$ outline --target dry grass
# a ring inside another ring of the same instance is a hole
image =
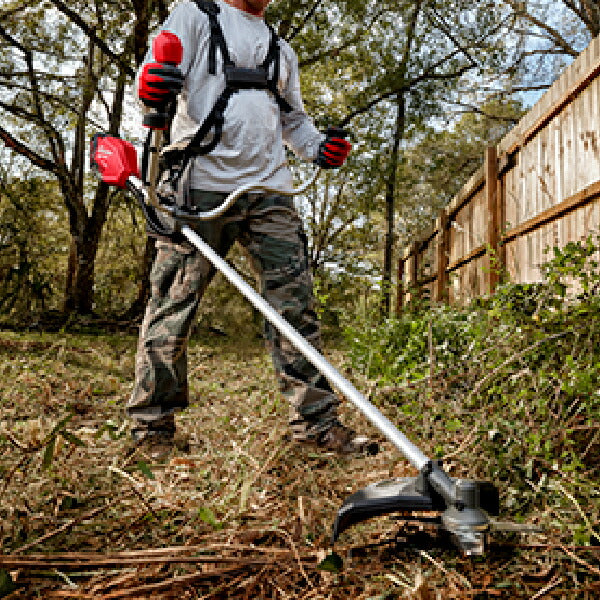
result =
[[[330,551],[328,539],[336,512],[347,494],[369,483],[392,476],[411,474],[405,462],[388,445],[378,457],[343,459],[312,453],[285,440],[287,408],[278,395],[269,360],[258,341],[193,340],[190,353],[192,406],[180,416],[180,427],[192,436],[192,453],[173,457],[167,464],[155,465],[139,452],[127,457],[128,437],[122,409],[132,385],[135,338],[128,336],[19,335],[2,332],[0,336],[0,516],[1,568],[7,569],[18,586],[8,598],[437,598],[596,597],[600,593],[598,555],[583,549],[563,547],[550,535],[497,540],[486,559],[464,559],[451,549],[435,546],[427,550],[404,544],[406,529],[401,522],[383,518],[345,533],[337,551],[344,559],[343,571],[334,574],[316,567]],[[363,430],[364,420],[345,407],[344,420]],[[401,417],[389,406],[384,409],[392,419]],[[333,352],[334,361],[343,366],[341,355]],[[72,411],[73,417],[56,428]]]

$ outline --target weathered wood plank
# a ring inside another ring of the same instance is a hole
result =
[[[502,239],[502,243],[506,243],[524,235],[547,223],[555,220],[562,216],[567,214],[579,207],[584,205],[596,198],[600,197],[600,181],[598,181],[580,191],[556,205],[539,214],[518,226],[507,231]]]
[[[489,146],[486,151],[485,160],[486,192],[487,224],[486,222],[488,254],[485,291],[490,294],[494,292],[499,281],[498,265],[499,233],[498,212],[498,164],[496,146]]]
[[[592,81],[600,75],[600,58],[597,57],[589,71],[582,75],[573,82],[569,82],[566,89],[562,94],[560,100],[551,106],[545,113],[541,115],[530,125],[524,130],[519,139],[515,140],[507,149],[507,153],[511,154],[527,144],[532,138],[578,96],[580,92],[586,88]],[[568,68],[559,81],[569,81],[573,70],[580,67],[579,58]]]
[[[448,276],[447,272],[448,262],[448,249],[449,239],[448,220],[446,210],[442,208],[437,221],[437,232],[438,230],[436,253],[437,253],[436,268],[437,277],[434,292],[434,300],[439,303],[448,297]]]

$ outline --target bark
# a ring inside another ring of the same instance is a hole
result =
[[[71,184],[62,189],[69,211],[70,227],[72,243],[67,275],[67,283],[63,308],[66,313],[89,314],[93,312],[94,302],[95,261],[103,229],[110,204],[109,187],[101,182],[96,189],[90,215],[86,210],[83,197],[83,162],[85,158],[85,147],[83,141],[80,145],[76,144],[71,172]],[[117,81],[111,110],[109,133],[116,135],[121,122],[127,73],[122,68]],[[85,138],[79,135],[79,128],[85,129],[85,114],[88,110],[83,110],[76,135],[76,140]]]
[[[145,249],[141,264],[140,280],[138,286],[138,290],[137,297],[122,316],[123,319],[130,320],[137,320],[143,313],[150,294],[150,285],[149,278],[154,259],[156,253],[155,242],[154,238],[147,237],[146,242]]]

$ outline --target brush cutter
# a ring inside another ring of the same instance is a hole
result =
[[[149,164],[149,184],[145,186],[140,177],[135,148],[123,139],[96,133],[91,144],[91,163],[104,182],[130,190],[137,199],[150,226],[160,233],[171,234],[158,218],[160,212],[170,216],[176,230],[198,249],[295,348],[299,351],[349,400],[366,416],[369,420],[406,458],[419,472],[418,477],[391,479],[370,485],[348,497],[338,512],[333,529],[332,542],[336,541],[341,533],[348,528],[373,517],[394,513],[411,514],[411,519],[434,524],[450,535],[454,543],[467,555],[483,555],[487,535],[493,525],[489,515],[497,515],[499,511],[499,491],[490,483],[475,480],[450,478],[439,462],[430,459],[400,431],[285,320],[223,259],[191,228],[192,222],[212,219],[224,213],[242,195],[252,191],[282,193],[271,189],[260,183],[246,185],[231,193],[220,206],[208,212],[192,214],[170,202],[165,204],[157,194],[155,186],[164,124],[154,114],[147,124],[152,130]],[[318,169],[309,181],[289,194],[301,194],[313,183],[319,174]],[[163,61],[168,63],[168,57],[162,56]]]

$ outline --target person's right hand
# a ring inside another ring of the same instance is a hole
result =
[[[139,79],[138,96],[147,107],[154,108],[163,106],[178,94],[181,90],[184,78],[180,69],[176,66],[168,64],[154,62],[144,65]]]

